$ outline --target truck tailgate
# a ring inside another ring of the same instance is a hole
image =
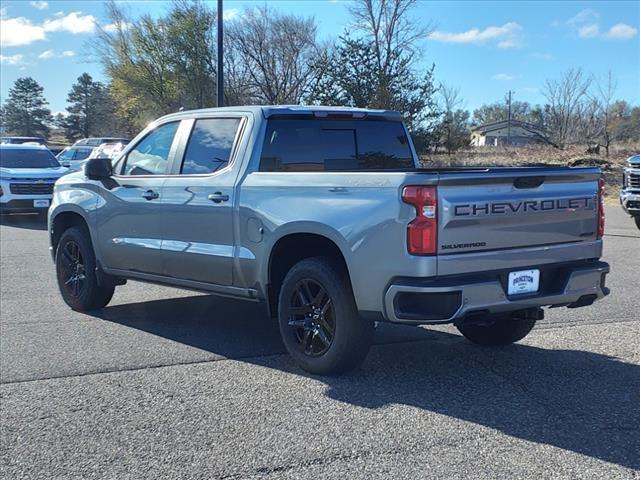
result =
[[[477,171],[440,172],[438,183],[438,255],[458,254],[468,252],[493,251],[576,242],[594,241],[597,237],[598,213],[598,181],[601,175],[598,168],[542,168],[500,168]]]

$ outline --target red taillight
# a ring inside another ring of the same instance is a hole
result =
[[[416,210],[416,218],[409,223],[407,229],[407,247],[410,254],[415,255],[435,255],[437,248],[437,191],[435,186],[405,186],[402,192],[402,199],[404,202],[414,206]]]
[[[605,195],[605,182],[603,178],[600,178],[598,184],[598,215],[597,236],[599,239],[603,237],[604,234],[605,222],[604,199]]]

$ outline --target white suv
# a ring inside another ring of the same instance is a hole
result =
[[[1,144],[0,149],[0,213],[29,212],[46,213],[52,198],[53,187],[56,180],[68,172],[68,168],[62,167],[48,148],[38,145],[17,145]]]

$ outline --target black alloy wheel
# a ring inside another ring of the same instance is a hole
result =
[[[76,298],[81,296],[86,284],[86,272],[83,257],[78,244],[73,240],[68,240],[62,247],[61,253],[62,257],[62,264],[64,271],[64,281],[63,286],[69,295]]]
[[[360,316],[356,305],[347,270],[342,262],[333,257],[310,257],[300,261],[291,268],[283,280],[278,297],[278,321],[284,345],[297,364],[310,373],[325,375],[339,374],[354,369],[362,363],[372,343],[374,328],[373,322]]]
[[[324,355],[332,345],[335,334],[335,310],[331,299],[324,287],[312,279],[303,279],[297,283],[289,301],[288,318],[288,326],[294,330],[296,340],[301,351],[306,355],[314,357]]]
[[[84,312],[98,309],[107,305],[113,296],[115,289],[115,284],[104,280],[99,283],[97,275],[96,260],[89,233],[86,228],[79,226],[73,226],[63,232],[57,245],[55,257],[56,275],[59,289],[64,301],[74,310]]]

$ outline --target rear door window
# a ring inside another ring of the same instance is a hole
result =
[[[237,118],[210,118],[210,119],[196,119],[185,153],[181,169],[181,174],[209,174],[220,170],[228,165],[231,156],[241,119]]]
[[[379,120],[302,120],[270,119],[268,125],[262,152],[260,171],[344,171],[401,169],[413,167],[413,159],[405,131],[401,122]]]

